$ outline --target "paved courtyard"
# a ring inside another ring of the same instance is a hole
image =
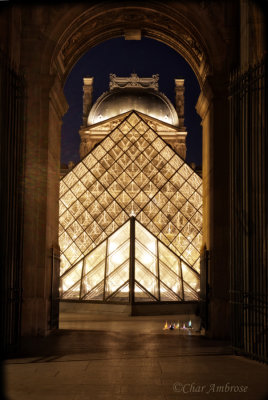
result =
[[[137,399],[164,400],[189,399],[187,398],[227,400],[240,399],[264,400],[268,399],[267,368],[264,364],[241,357],[233,355],[229,343],[209,340],[192,329],[163,330],[165,322],[171,322],[175,317],[120,317],[105,321],[102,316],[96,316],[90,321],[77,316],[76,330],[70,329],[60,330],[49,337],[24,340],[20,354],[7,360],[4,365],[4,377],[6,400],[92,400],[132,400]],[[61,322],[66,327],[71,326],[75,318],[64,317]]]

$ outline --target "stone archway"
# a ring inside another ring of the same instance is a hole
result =
[[[208,58],[208,51],[203,43],[197,30],[189,20],[187,20],[179,10],[173,11],[172,18],[167,7],[159,4],[150,7],[140,6],[127,6],[123,7],[119,5],[113,8],[108,8],[102,5],[96,6],[93,10],[88,9],[67,28],[60,38],[54,50],[51,65],[51,71],[56,70],[62,81],[66,78],[72,67],[85,52],[90,48],[106,40],[117,37],[139,34],[149,38],[161,41],[175,50],[183,56],[193,69],[201,87],[210,71],[210,66]]]
[[[31,236],[26,234],[24,244],[24,300],[22,316],[22,334],[45,333],[54,326],[51,322],[51,294],[54,280],[51,259],[51,249],[57,250],[58,196],[61,118],[67,107],[63,94],[63,84],[71,68],[82,55],[93,46],[107,39],[139,32],[144,36],[161,41],[176,50],[188,61],[195,73],[201,86],[201,93],[197,106],[197,110],[202,118],[203,132],[203,155],[204,203],[204,245],[210,252],[208,278],[210,289],[209,317],[210,321],[209,332],[211,336],[223,337],[228,335],[228,328],[222,322],[228,320],[228,212],[228,201],[223,209],[220,201],[228,192],[228,134],[227,79],[231,62],[224,63],[227,53],[235,50],[235,42],[231,47],[232,29],[227,27],[222,17],[221,24],[215,24],[214,20],[219,11],[218,7],[229,9],[224,4],[207,6],[202,6],[196,3],[184,5],[178,2],[164,5],[159,2],[149,2],[144,5],[134,2],[112,5],[104,2],[87,7],[83,4],[77,5],[65,5],[56,7],[42,6],[34,8],[31,21],[25,29],[23,41],[24,48],[23,59],[28,85],[26,172],[25,232],[31,232]],[[40,56],[39,60],[32,53],[33,46]],[[33,177],[33,170],[38,171]],[[29,277],[33,277],[30,283]]]

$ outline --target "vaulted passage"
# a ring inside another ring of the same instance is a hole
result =
[[[61,248],[61,299],[127,302],[131,300],[139,302],[198,300],[200,261],[200,248],[202,241],[202,180],[184,161],[149,125],[148,117],[140,113],[132,111],[121,115],[116,127],[77,165],[60,181],[60,222],[59,241]],[[132,226],[135,216],[138,222]]]

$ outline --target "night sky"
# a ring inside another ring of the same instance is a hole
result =
[[[146,38],[139,41],[126,41],[123,37],[106,41],[91,49],[75,64],[66,81],[64,91],[70,108],[63,118],[61,154],[61,162],[67,164],[70,160],[76,163],[80,160],[79,153],[80,136],[78,132],[82,123],[83,78],[87,76],[94,76],[93,93],[93,103],[104,92],[109,90],[109,74],[114,73],[119,76],[128,76],[135,71],[140,77],[149,77],[155,74],[159,74],[159,90],[165,94],[174,105],[174,96],[175,78],[185,78],[185,125],[188,132],[186,162],[195,162],[198,167],[202,165],[202,130],[200,124],[201,120],[194,109],[200,92],[200,88],[195,75],[188,63],[174,50],[160,42]]]

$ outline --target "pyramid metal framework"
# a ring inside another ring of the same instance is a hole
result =
[[[61,250],[61,265],[60,274],[63,279],[79,261],[93,249],[103,242],[132,216],[143,225],[164,244],[178,256],[198,274],[200,270],[200,248],[202,241],[202,179],[185,162],[144,120],[138,112],[132,111],[123,118],[120,124],[65,176],[60,183],[59,218],[59,242]],[[64,299],[64,289],[60,293]]]
[[[133,217],[131,217],[124,225],[77,263],[61,277],[61,291],[63,299],[67,299],[108,302],[122,302],[126,303],[143,302],[171,302],[198,300],[199,278],[198,274],[166,246],[162,243]]]

